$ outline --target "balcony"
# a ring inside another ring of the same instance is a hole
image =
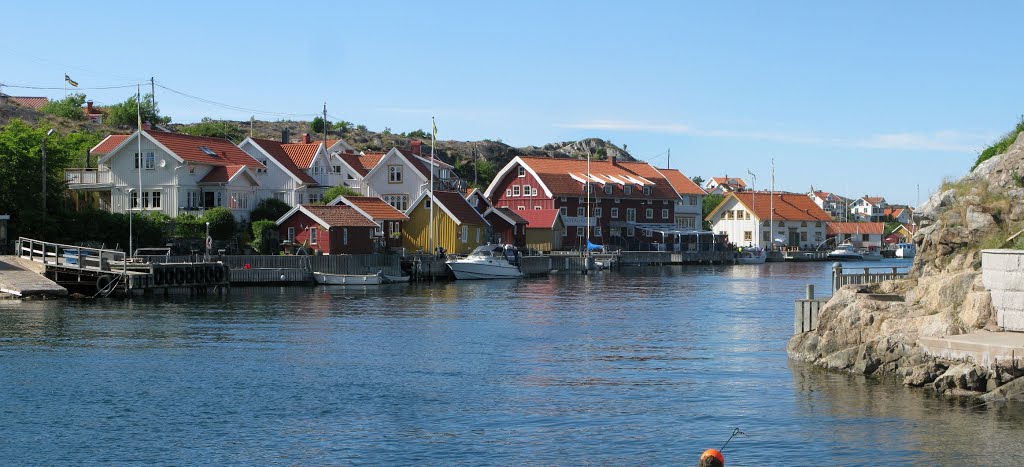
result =
[[[110,171],[105,169],[85,168],[70,168],[65,170],[65,180],[69,189],[76,189],[102,187],[108,187],[112,184]]]

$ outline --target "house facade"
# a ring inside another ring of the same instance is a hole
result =
[[[724,176],[726,177],[712,177],[706,184],[704,189],[707,194],[713,194],[724,195],[733,192],[739,192],[747,189],[747,185],[742,178]]]
[[[808,197],[820,208],[827,212],[834,219],[846,219],[848,214],[847,205],[848,201],[844,198],[831,192],[819,191],[812,190],[808,193]]]
[[[483,214],[483,216],[490,226],[490,234],[489,238],[492,243],[510,244],[520,248],[526,248],[526,229],[528,221],[511,209],[505,208],[489,208]]]
[[[463,192],[465,183],[455,174],[453,167],[436,159],[432,161],[421,156],[421,146],[418,141],[413,141],[412,150],[404,151],[394,148],[378,158],[371,154],[355,157],[341,156],[355,173],[360,167],[366,170],[358,184],[357,189],[366,196],[375,196],[380,197],[397,209],[403,211],[409,208],[411,202],[430,189],[431,175],[433,175],[434,191],[452,191]]]
[[[836,245],[848,242],[859,248],[871,248],[880,249],[883,242],[885,222],[828,222],[826,237],[834,242]]]
[[[772,192],[753,192],[747,191],[730,193],[719,205],[710,212],[706,219],[710,222],[715,233],[728,236],[728,241],[738,246],[754,246],[768,248],[779,246],[794,248],[811,249],[825,241],[828,223],[832,218],[804,194]]]
[[[409,218],[402,233],[403,245],[407,250],[430,252],[442,247],[450,254],[468,254],[476,247],[488,243],[488,223],[466,200],[460,192],[435,191],[437,192],[424,192],[412,202],[406,213]]]
[[[527,221],[525,237],[525,244],[527,249],[543,252],[561,250],[563,238],[567,238],[566,229],[559,210],[555,209],[541,209],[539,210],[530,210],[514,211],[518,215]]]
[[[298,205],[276,221],[280,237],[286,243],[307,248],[312,252],[326,254],[369,254],[375,252],[375,231],[378,225],[351,206],[343,205],[326,206],[322,205]]]
[[[329,205],[342,205],[349,206],[366,217],[371,219],[377,226],[374,235],[379,246],[385,248],[402,248],[402,238],[403,224],[409,220],[408,216],[377,197],[345,196],[339,196],[327,204]]]
[[[850,209],[851,220],[855,220],[859,222],[885,222],[885,209],[889,206],[883,197],[878,197],[864,196],[852,202]]]
[[[675,216],[674,222],[676,226],[682,229],[698,230],[702,229],[703,222],[703,202],[706,195],[705,191],[679,170],[675,169],[658,169],[666,178],[679,195],[679,199],[675,201]]]
[[[593,161],[526,156],[513,158],[497,175],[484,193],[494,207],[511,209],[529,220],[522,211],[545,210],[558,210],[566,229],[560,247],[564,249],[585,249],[588,238],[594,244],[614,245],[623,249],[634,249],[660,240],[640,229],[645,225],[673,225],[675,221],[675,206],[680,196],[662,173],[645,162],[619,162],[612,158],[605,161]]]
[[[317,199],[319,194],[323,193],[324,189],[317,180],[306,171],[297,166],[285,149],[285,144],[278,141],[250,138],[245,139],[239,144],[239,148],[264,165],[266,169],[256,175],[261,182],[257,196],[258,200],[269,198],[274,198],[293,206],[311,202],[310,199]]]

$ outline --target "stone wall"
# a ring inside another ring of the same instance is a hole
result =
[[[1024,251],[1018,250],[982,250],[982,263],[983,281],[985,288],[990,291],[992,304],[996,312],[997,324],[1008,331],[1024,331]]]

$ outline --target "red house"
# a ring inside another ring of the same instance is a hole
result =
[[[337,198],[329,202],[328,206],[339,205],[350,206],[361,214],[370,219],[378,226],[375,235],[379,240],[380,245],[391,248],[402,248],[402,227],[405,221],[409,220],[408,216],[395,208],[379,197],[349,196],[338,196]]]
[[[507,208],[490,208],[482,215],[491,226],[493,234],[493,240],[505,244],[511,244],[521,249],[526,248],[526,229],[529,222],[512,210]]]
[[[674,224],[675,202],[682,199],[663,174],[656,168],[645,162],[620,162],[612,158],[605,161],[594,161],[540,157],[515,157],[498,173],[484,194],[494,207],[519,211],[553,209],[559,210],[566,227],[566,236],[561,246],[567,249],[584,249],[587,241],[625,249],[642,249],[648,244],[664,241],[660,233],[656,237],[637,227]],[[589,205],[587,192],[590,188]]]
[[[286,242],[325,254],[367,254],[374,253],[374,233],[378,226],[369,218],[350,206],[298,205],[276,221],[280,236]]]

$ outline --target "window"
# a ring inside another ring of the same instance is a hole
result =
[[[518,177],[525,177],[526,173],[526,171],[525,167],[521,166],[519,166],[518,169]]]
[[[147,170],[151,170],[155,169],[155,152],[144,152],[142,160],[143,167]],[[139,153],[134,153],[134,168],[139,169],[140,162]]]
[[[333,172],[339,174],[342,172],[342,167],[338,165],[334,165],[336,166],[333,166]]]
[[[627,208],[626,213],[626,221],[629,222],[635,222],[636,220],[636,209],[634,208]]]
[[[567,216],[567,207],[564,206],[559,208],[559,211],[562,216]]]
[[[752,231],[744,231],[743,238],[744,241],[747,242],[751,242],[752,240]]]
[[[520,185],[513,185],[512,188],[512,195],[513,197],[517,197],[520,196]]]
[[[462,224],[461,239],[462,243],[467,243],[469,238],[468,225],[464,224],[463,226]]]
[[[506,195],[507,197],[511,197],[511,192],[512,194],[511,188],[507,188],[506,191]]]
[[[296,228],[294,227],[288,227],[287,232],[287,241],[291,243],[295,243],[296,233]]]
[[[560,198],[561,203],[562,202],[566,202],[567,200],[567,198],[563,196],[563,197]]]
[[[818,232],[815,232],[815,241],[820,242],[822,241],[822,234],[819,230]]]
[[[766,242],[770,242],[770,232],[768,231],[762,231],[762,241]]]
[[[696,196],[690,196],[689,199],[689,204],[692,206],[694,206],[698,205],[698,197]]]
[[[625,195],[630,195],[632,192],[632,186],[630,185],[626,185],[623,187],[623,191]]]
[[[309,194],[308,192],[308,203],[311,204],[315,204],[321,202],[322,198],[323,198],[323,194],[321,193],[310,192]]]
[[[343,228],[342,231],[342,244],[344,245],[348,245],[348,228]]]
[[[816,223],[816,227],[819,227],[819,229],[822,225],[821,221],[817,221]]]
[[[803,241],[807,241],[808,238],[807,233],[808,232],[800,232],[800,240]]]
[[[602,235],[601,227],[599,226],[594,226],[594,228],[593,235],[596,237],[601,237]]]
[[[651,194],[651,187],[647,185],[646,185],[642,188],[644,196],[650,196]]]
[[[725,215],[727,219],[734,219],[734,211],[730,210],[728,211],[727,211]]]
[[[408,201],[408,196],[399,194],[389,194],[382,197],[383,200],[396,209],[403,212],[407,209]]]
[[[161,208],[162,203],[161,199],[163,194],[159,191],[155,191],[151,193],[152,201],[152,207],[157,209]]]
[[[869,240],[869,234],[862,234],[862,239],[860,239],[864,242],[868,242]]]
[[[542,209],[541,206],[535,206],[534,209],[536,210],[540,210]]]
[[[675,225],[676,225],[682,228],[686,228],[693,229],[695,225],[695,217],[691,216],[680,216],[675,219]]]
[[[578,207],[577,210],[577,217],[584,217],[585,215],[585,208],[583,207]]]
[[[744,219],[746,220],[750,220],[750,213],[749,211],[745,211],[744,214]]]
[[[191,190],[186,193],[186,207],[192,209],[197,208],[201,206],[201,200],[200,191]]]
[[[802,221],[800,225],[802,227],[807,227],[807,223],[806,221]]]
[[[661,212],[661,217],[664,221],[665,220],[669,219],[669,210],[667,209],[662,209]]]
[[[610,209],[610,217],[613,219],[618,219],[619,217],[619,208],[615,207],[614,207]]]
[[[150,206],[150,192],[143,192],[142,195],[142,205],[143,209],[148,209]]]
[[[390,222],[389,225],[389,236],[392,238],[398,238],[400,235],[399,222]]]
[[[401,183],[403,179],[402,175],[402,171],[403,167],[400,165],[389,165],[388,168],[389,180],[388,178],[389,183]]]
[[[785,226],[784,221],[780,220],[777,225],[779,226],[777,227],[783,227]]]
[[[477,196],[472,196],[469,200],[469,204],[474,207],[478,207],[479,203],[479,200]]]
[[[309,230],[309,236],[310,244],[317,244],[318,242],[318,228],[316,227],[310,227]]]
[[[645,209],[645,219],[649,220],[653,218],[653,212],[654,210],[650,208],[646,208],[648,209]]]
[[[603,211],[602,207],[596,207],[594,210],[594,216],[599,218],[600,217],[602,216],[603,212]]]
[[[521,205],[517,207],[517,211],[518,210],[522,211],[526,209],[526,207]],[[540,209],[538,206],[537,209]]]
[[[284,201],[286,197],[286,193],[284,192],[275,192],[273,195],[274,198],[280,200],[280,201]]]
[[[482,230],[478,228],[476,230],[476,243],[479,244],[481,243]],[[513,224],[514,232],[514,234],[517,226]]]
[[[536,187],[532,187],[532,195],[530,195],[534,197],[538,196],[538,191]]]
[[[134,191],[133,190],[130,194],[130,208],[134,209],[139,207],[138,192]]]
[[[604,190],[605,194],[612,194],[613,188],[611,184],[607,184],[604,186]]]

